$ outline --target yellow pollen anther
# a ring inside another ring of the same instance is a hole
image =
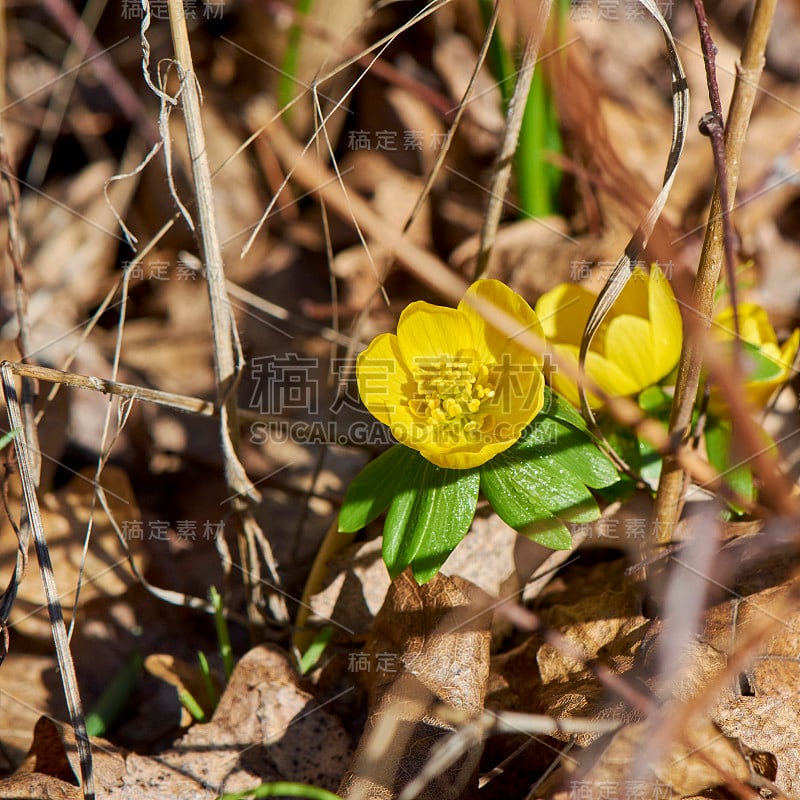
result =
[[[488,380],[490,368],[474,360],[462,357],[454,358],[448,357],[423,364],[415,376],[417,398],[412,406],[414,413],[447,426],[459,426],[463,432],[469,433],[481,428],[483,420],[473,420],[472,415],[478,414],[484,401],[494,396],[494,389]]]

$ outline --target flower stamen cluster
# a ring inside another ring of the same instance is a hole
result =
[[[461,425],[464,433],[470,433],[481,427],[473,416],[479,412],[484,402],[495,396],[495,386],[488,381],[490,372],[487,365],[481,363],[473,356],[450,356],[446,354],[429,363],[422,363],[414,373],[418,396],[409,403],[412,411],[423,420],[449,425]]]

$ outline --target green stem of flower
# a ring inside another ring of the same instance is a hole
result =
[[[688,326],[678,370],[669,430],[674,439],[686,444],[691,432],[691,419],[699,384],[702,361],[702,337],[710,326],[715,292],[723,260],[724,242],[723,215],[730,213],[730,208],[723,210],[718,185],[713,193],[707,228],[694,290],[695,307],[689,311],[703,324],[696,326]],[[741,155],[760,78],[765,62],[765,51],[777,0],[758,0],[755,6],[737,73],[725,134],[726,183],[731,206],[734,202],[740,171]],[[665,457],[655,506],[653,527],[658,544],[669,540],[680,515],[683,501],[685,474],[675,453]],[[693,327],[700,329],[692,336]]]

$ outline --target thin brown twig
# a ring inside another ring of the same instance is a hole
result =
[[[724,119],[716,72],[716,47],[711,36],[703,0],[693,0],[697,19],[702,51],[703,52],[711,110],[710,115],[704,115],[701,119],[699,131],[710,138],[718,181],[721,205],[724,210],[732,207],[729,194],[724,142]],[[724,212],[722,220],[723,226],[723,239],[734,325],[736,336],[735,343],[738,348],[740,332],[735,274],[735,237],[729,212]]]
[[[227,293],[205,137],[200,114],[200,94],[194,68],[182,0],[169,0],[169,15],[175,53],[181,81],[181,98],[193,175],[197,205],[202,254],[207,280],[212,326],[215,374],[218,404],[220,409],[220,435],[225,467],[225,476],[238,529],[239,547],[242,562],[251,638],[257,641],[263,624],[258,606],[260,567],[257,551],[256,521],[251,506],[260,499],[239,458],[239,429],[236,390],[240,378],[242,361],[235,321]],[[284,599],[279,593],[273,593],[270,598],[270,609],[279,622],[288,622],[289,617]],[[265,561],[273,582],[279,583],[276,561],[269,548],[262,548]]]
[[[740,172],[741,155],[760,77],[765,61],[765,52],[777,0],[757,0],[737,71],[725,136],[726,185],[730,203],[734,200]],[[719,179],[712,198],[707,227],[694,291],[696,311],[705,321],[705,329],[709,327],[713,309],[714,297],[722,262],[724,229],[723,217],[730,213],[730,205],[723,210]],[[696,336],[687,335],[684,340],[677,376],[670,423],[670,432],[675,440],[684,443],[691,434],[691,419],[699,385],[702,362],[702,344]],[[654,511],[654,523],[660,544],[668,540],[680,516],[685,485],[685,474],[676,453],[665,456]]]
[[[30,322],[28,312],[28,294],[25,284],[22,260],[22,233],[19,221],[20,198],[18,184],[14,176],[15,172],[10,162],[5,131],[0,123],[0,180],[8,225],[7,252],[13,275],[16,318],[18,326],[17,345],[22,360],[26,361],[33,350],[30,335]],[[38,392],[35,383],[30,380],[23,380],[21,391],[21,403],[26,439],[34,447],[31,456],[31,468],[38,487],[41,471],[41,460],[38,454],[38,436],[34,414],[34,406]],[[4,54],[0,54],[0,58],[4,58]]]
[[[31,468],[29,456],[29,445],[23,434],[16,437],[15,446],[26,511],[33,535],[57,659],[70,719],[75,735],[80,765],[82,794],[85,800],[95,800],[95,784],[90,740],[87,734],[84,714],[76,674],[54,576],[52,561],[48,550],[36,488],[36,480]],[[8,361],[2,365],[2,376],[3,390],[9,422],[12,428],[23,428],[21,411]]]
[[[10,158],[4,123],[0,119],[0,181],[7,219],[7,254],[13,278],[16,316],[18,326],[17,347],[24,362],[32,350],[30,335],[30,321],[28,313],[28,297],[23,274],[23,252],[22,233],[19,219],[20,197],[18,185]],[[6,589],[2,596],[0,618],[4,639],[7,635],[6,623],[27,565],[30,536],[30,524],[27,513],[23,513],[18,525],[8,516],[18,541],[18,545],[14,567]],[[38,446],[38,433],[34,410],[37,394],[37,381],[25,377],[21,383],[21,410],[24,433],[27,441],[31,443],[30,460],[30,470],[37,487],[41,476],[41,458]],[[4,9],[0,8],[0,85],[0,107],[5,107],[5,80],[7,49],[7,36]]]

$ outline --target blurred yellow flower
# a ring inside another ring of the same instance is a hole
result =
[[[654,265],[649,274],[637,267],[593,339],[586,361],[586,373],[608,395],[621,396],[636,394],[667,376],[679,360],[682,343],[682,322],[677,303],[668,281],[658,266]],[[560,284],[540,298],[535,308],[547,338],[558,359],[570,360],[577,366],[581,338],[596,296],[585,288],[575,284]],[[557,367],[557,362],[550,371],[549,378],[552,388],[578,407],[580,402],[576,383]],[[602,405],[600,399],[590,393],[588,399],[593,408]]]
[[[764,309],[755,303],[740,303],[737,307],[741,341],[754,347],[743,349],[745,373],[745,397],[751,408],[760,409],[766,406],[775,390],[789,379],[800,342],[800,329],[795,329],[783,346],[779,346],[776,334]],[[718,342],[732,342],[736,336],[732,309],[728,307],[714,318],[713,335]],[[718,414],[727,412],[727,405],[721,392],[715,386],[710,393],[709,408]]]
[[[540,359],[512,338],[488,323],[469,302],[470,297],[491,303],[519,322],[519,333],[529,331],[543,338],[542,328],[536,316],[525,300],[498,280],[480,280],[472,284],[456,310],[419,301],[411,304],[401,313],[396,335],[388,333],[377,336],[358,357],[356,373],[360,396],[370,413],[390,428],[395,440],[420,452],[427,460],[440,467],[463,469],[479,466],[512,445],[542,408],[544,385]]]

